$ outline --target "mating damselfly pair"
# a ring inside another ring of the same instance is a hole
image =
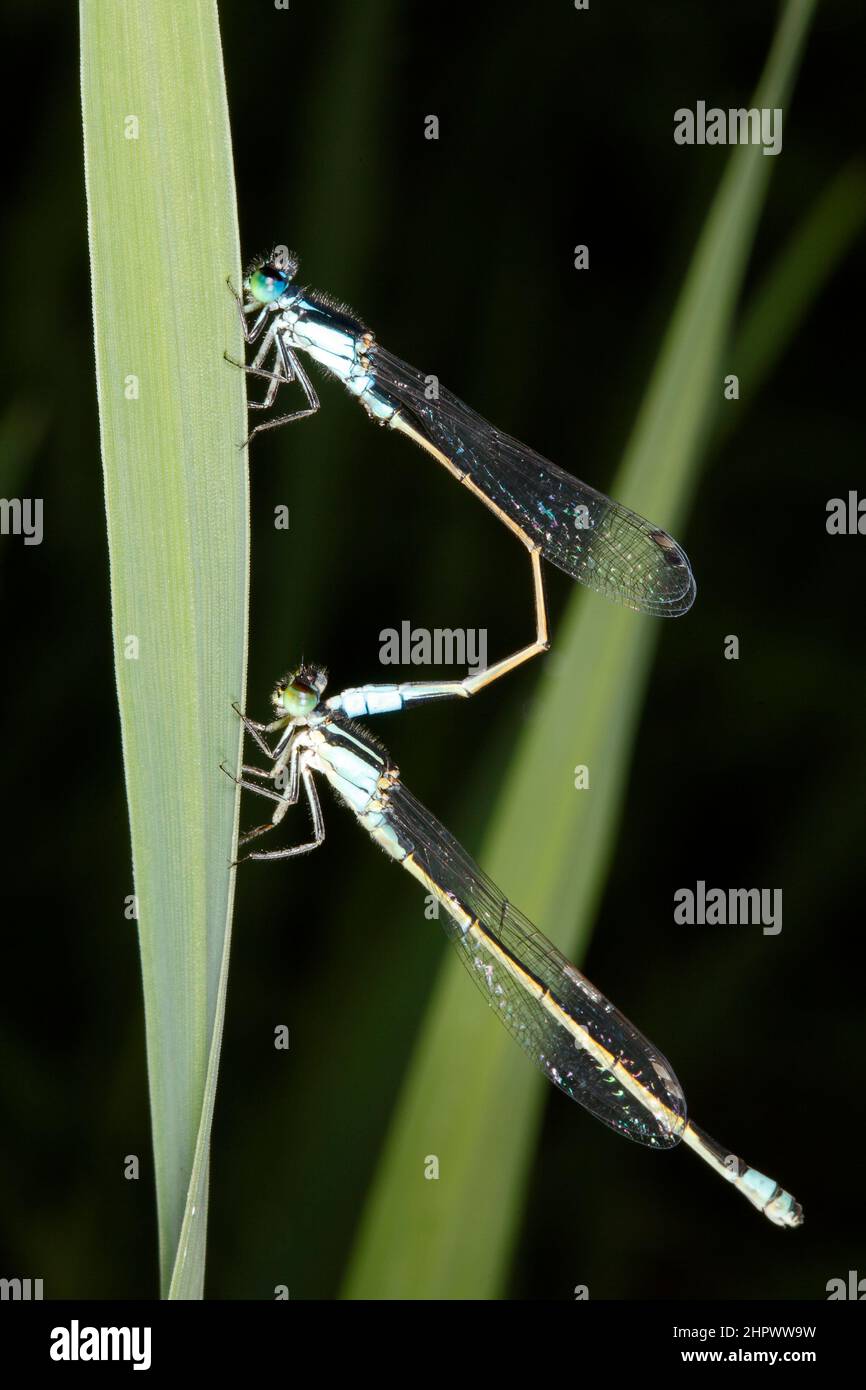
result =
[[[251,852],[251,859],[283,859],[318,848],[326,834],[313,774],[323,775],[375,841],[424,885],[447,912],[446,932],[499,1018],[554,1084],[618,1132],[652,1148],[669,1149],[684,1141],[779,1227],[801,1225],[802,1208],[783,1188],[721,1147],[688,1119],[683,1089],[663,1055],[515,908],[436,819],[404,787],[396,765],[355,719],[440,699],[470,695],[549,646],[541,555],[589,587],[635,610],[658,616],[679,616],[692,605],[696,588],[686,553],[667,533],[586,485],[492,426],[432,380],[379,347],[371,331],[328,297],[293,283],[298,259],[287,253],[253,268],[244,282],[245,299],[236,295],[247,342],[260,345],[247,371],[269,381],[259,408],[273,407],[279,387],[296,382],[307,397],[305,407],[260,424],[251,434],[314,414],[320,402],[297,354],[305,353],[356,395],[372,418],[417,442],[494,512],[527,548],[532,563],[537,639],[509,657],[463,680],[361,686],[324,700],[324,669],[305,665],[276,684],[273,721],[260,725],[237,710],[270,766],[244,765],[239,781],[247,790],[277,803],[271,819],[242,838],[243,845],[275,828],[304,791],[313,821],[313,839],[284,850]]]

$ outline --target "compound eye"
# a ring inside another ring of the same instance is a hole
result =
[[[319,700],[318,694],[305,683],[297,679],[277,689],[277,702],[287,715],[295,718],[309,714],[316,708]]]
[[[255,299],[264,305],[272,303],[281,297],[285,292],[289,282],[288,274],[286,270],[272,263],[265,263],[252,272],[246,282],[246,287]]]

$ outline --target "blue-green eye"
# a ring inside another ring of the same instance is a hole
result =
[[[289,282],[289,277],[286,271],[270,262],[259,267],[250,274],[246,282],[246,287],[255,299],[262,304],[269,304],[280,298],[285,292]]]

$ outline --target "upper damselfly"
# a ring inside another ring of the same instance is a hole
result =
[[[378,344],[373,333],[346,308],[323,294],[297,284],[298,257],[279,247],[266,262],[256,264],[243,281],[244,296],[236,296],[246,342],[259,345],[251,364],[235,363],[269,382],[263,401],[250,403],[252,409],[271,409],[280,386],[296,381],[306,397],[305,407],[260,423],[250,435],[315,414],[321,403],[298,357],[303,352],[356,396],[374,421],[409,436],[470,490],[518,537],[531,556],[537,633],[533,642],[463,681],[469,695],[550,646],[541,563],[542,556],[572,577],[623,606],[655,616],[678,616],[688,611],[695,597],[695,582],[686,553],[668,533],[584,483],[487,422],[430,376],[393,356]]]
[[[326,832],[313,774],[323,775],[373,839],[423,885],[444,910],[445,931],[491,1007],[532,1059],[556,1086],[617,1132],[653,1149],[669,1149],[684,1141],[777,1226],[797,1227],[803,1220],[800,1204],[774,1181],[726,1150],[689,1120],[684,1093],[667,1059],[516,909],[445,828],[403,785],[396,764],[355,719],[452,696],[454,682],[359,686],[325,699],[326,673],[321,667],[303,666],[277,683],[272,698],[274,720],[262,725],[241,714],[246,728],[268,760],[266,769],[244,763],[240,782],[245,788],[276,803],[271,820],[248,832],[239,843],[246,844],[278,826],[303,787],[313,819],[313,839],[287,848],[249,853],[251,859],[282,859],[309,852],[322,844]]]

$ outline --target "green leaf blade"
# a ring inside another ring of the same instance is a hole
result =
[[[237,823],[237,798],[218,764],[238,762],[241,733],[230,702],[242,698],[245,680],[249,526],[246,476],[239,444],[246,432],[243,376],[223,362],[224,348],[240,357],[243,343],[224,277],[240,273],[233,172],[216,8],[211,0],[110,5],[81,0],[81,75],[96,358],[111,579],[113,633],[142,963],[163,1291],[178,1297],[201,1297],[204,1273],[208,1141],[223,1007],[233,876],[229,868]]]

